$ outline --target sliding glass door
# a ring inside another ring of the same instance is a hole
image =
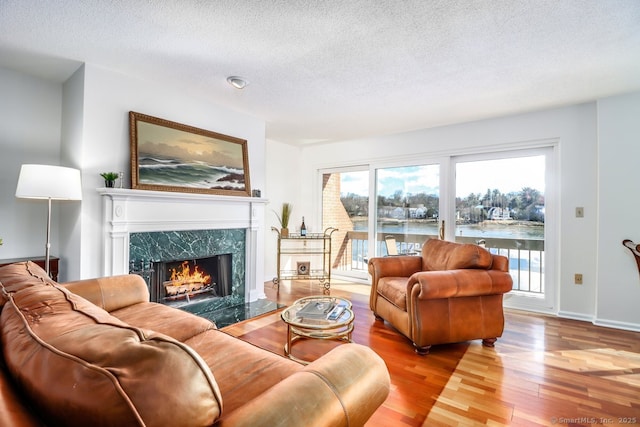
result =
[[[406,166],[398,166],[375,169],[376,182],[375,189],[375,228],[374,235],[376,256],[383,256],[397,254],[416,254],[420,252],[422,244],[430,237],[436,238],[439,234],[440,196],[440,165],[436,163]]]
[[[335,274],[368,280],[367,264],[369,257],[399,254],[418,255],[425,240],[431,238],[482,245],[491,251],[508,257],[510,271],[514,281],[514,290],[509,295],[507,305],[544,311],[553,310],[555,297],[554,280],[555,214],[552,180],[554,168],[554,147],[460,156],[449,156],[402,163],[377,164],[322,172],[322,215],[324,227],[337,227],[340,231],[334,234],[332,266]]]
[[[322,172],[322,223],[323,229],[330,227],[339,229],[332,234],[332,258],[331,263],[334,274],[363,280],[367,279],[368,244],[369,212],[369,167],[354,167]]]
[[[508,257],[510,271],[515,284],[509,298],[518,305],[536,306],[541,309],[553,307],[553,282],[550,278],[550,271],[547,241],[550,237],[547,228],[548,221],[554,218],[547,215],[547,198],[545,193],[552,159],[551,149],[532,150],[486,155],[452,157],[455,174],[455,216],[452,240],[482,245],[494,253]]]

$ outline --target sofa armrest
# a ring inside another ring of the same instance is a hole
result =
[[[84,298],[96,305],[109,312],[135,304],[149,301],[149,293],[146,282],[141,276],[132,274],[114,276],[69,282],[60,284],[71,292]]]
[[[364,424],[388,396],[390,385],[389,373],[384,362],[373,350],[359,344],[344,344],[337,347],[319,359],[308,365],[302,370],[286,378],[256,398],[222,419],[219,426],[250,427],[258,425],[276,425],[280,427],[297,427],[301,425],[328,426],[360,426]]]
[[[493,270],[469,269],[460,269],[456,270],[416,272],[408,281],[407,295],[416,295],[412,290],[415,286],[420,287],[416,297],[420,300],[489,295],[503,294],[511,290],[513,282],[509,273]]]

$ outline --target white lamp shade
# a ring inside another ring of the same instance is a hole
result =
[[[21,168],[15,195],[17,198],[36,199],[73,200],[82,200],[82,193],[80,173],[79,169],[48,165],[24,164]]]

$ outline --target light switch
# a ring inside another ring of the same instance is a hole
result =
[[[583,218],[584,216],[584,208],[582,207],[576,207],[575,212],[575,216],[578,218]]]

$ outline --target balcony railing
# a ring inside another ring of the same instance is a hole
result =
[[[514,282],[513,290],[530,294],[544,294],[544,240],[527,239],[456,237],[456,242],[465,243],[479,244],[486,248],[492,253],[506,256],[509,260],[509,270]],[[333,266],[342,271],[367,271],[368,251],[367,231],[349,231],[346,236],[346,243],[351,251],[344,251],[345,254],[351,253],[351,257],[346,255],[335,261]],[[398,252],[406,254],[419,254],[423,243],[429,238],[438,238],[434,235],[432,236],[421,234],[400,234],[387,233],[379,234],[376,243],[376,253],[380,256],[386,256],[385,236],[393,236],[396,241]]]

